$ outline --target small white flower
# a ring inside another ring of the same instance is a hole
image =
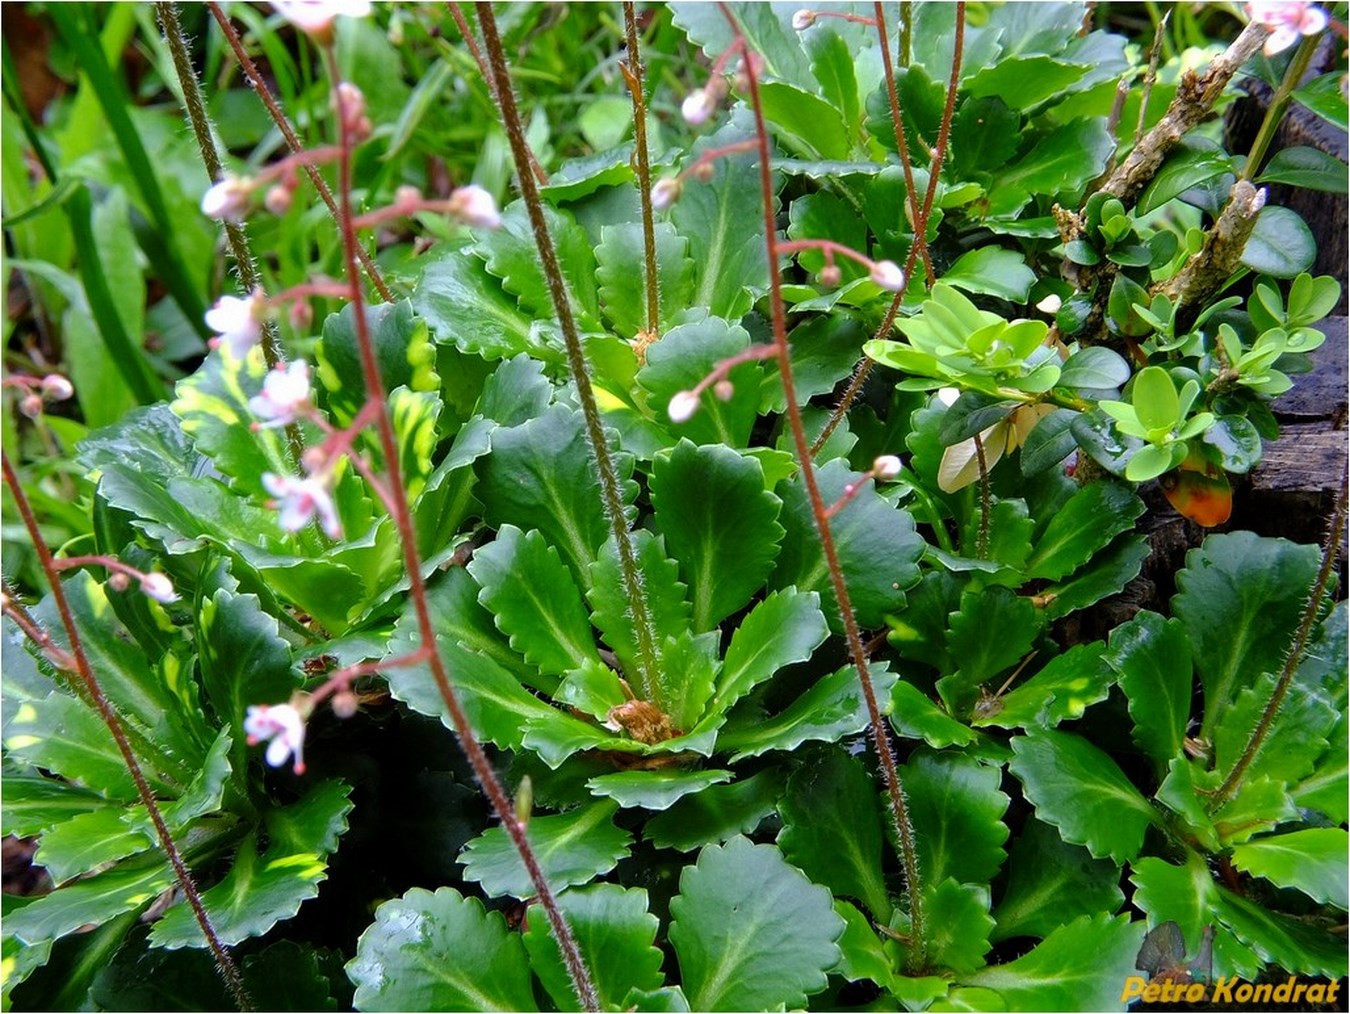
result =
[[[200,206],[202,213],[209,217],[234,222],[242,221],[248,211],[254,187],[253,181],[247,177],[228,176],[212,186],[203,197]]]
[[[873,461],[873,471],[877,479],[884,480],[894,479],[900,474],[902,467],[900,459],[894,455],[880,455]]]
[[[688,421],[698,410],[700,406],[700,397],[692,391],[685,390],[676,393],[671,399],[667,408],[668,415],[672,422],[681,423]]]
[[[40,386],[42,396],[47,400],[56,401],[62,401],[70,399],[74,393],[73,385],[66,377],[56,374],[49,374],[42,378]]]
[[[141,578],[140,585],[141,592],[151,598],[163,604],[167,604],[180,600],[171,581],[166,574],[156,572],[147,573]]]
[[[332,497],[325,484],[318,478],[302,478],[265,473],[262,478],[263,485],[267,492],[278,499],[277,506],[280,510],[279,524],[282,529],[288,531],[298,531],[317,515],[323,532],[333,539],[339,539],[342,534],[340,523]]]
[[[270,740],[265,757],[267,764],[279,768],[294,754],[294,772],[298,775],[304,774],[303,748],[305,729],[304,720],[297,709],[290,704],[250,706],[243,724],[249,746]]]
[[[237,360],[245,358],[249,350],[261,340],[265,299],[259,291],[246,298],[222,296],[204,316],[205,323],[218,334],[219,340],[226,343]]]
[[[667,178],[657,182],[651,189],[651,203],[654,210],[663,211],[672,206],[681,196],[682,184],[678,178]]]
[[[870,279],[883,289],[894,292],[901,292],[904,288],[906,279],[904,271],[892,261],[888,260],[873,262],[869,275]]]
[[[682,115],[688,124],[695,126],[705,123],[715,114],[717,107],[717,101],[714,95],[707,89],[703,88],[690,93],[683,102],[681,108]]]
[[[369,0],[272,0],[272,6],[295,27],[315,37],[320,41],[326,41],[331,34],[333,22],[337,16],[364,17],[371,13],[372,6]]]
[[[475,184],[457,188],[451,195],[448,206],[450,213],[468,225],[481,228],[495,229],[501,226],[501,218],[496,202],[491,193],[482,187]]]
[[[814,11],[807,9],[801,9],[794,13],[791,24],[794,30],[800,32],[805,30],[813,25],[816,19],[816,15]]]
[[[1297,42],[1300,35],[1307,36],[1315,35],[1324,29],[1329,21],[1325,12],[1306,0],[1253,0],[1246,5],[1252,21],[1263,25],[1272,30],[1264,45],[1265,56],[1272,56]]]
[[[265,377],[262,393],[249,399],[248,405],[251,412],[261,420],[259,428],[273,428],[287,425],[295,421],[301,410],[310,402],[310,380],[308,364],[300,359],[285,367],[280,364]]]

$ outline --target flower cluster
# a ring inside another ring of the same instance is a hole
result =
[[[1253,0],[1247,4],[1247,10],[1252,21],[1263,25],[1271,30],[1263,49],[1266,56],[1275,55],[1297,42],[1300,36],[1311,36],[1319,33],[1328,25],[1327,13],[1305,0]]]

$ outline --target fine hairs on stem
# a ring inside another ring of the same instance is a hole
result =
[[[955,25],[952,65],[943,114],[929,169],[929,181],[923,206],[915,212],[913,179],[906,144],[903,138],[903,120],[898,101],[882,6],[878,1],[874,7],[894,128],[906,177],[914,229],[914,240],[904,266],[906,282],[913,277],[913,270],[920,253],[924,257],[927,281],[931,287],[935,279],[928,256],[926,237],[942,166],[946,156],[964,52],[965,0],[955,3]],[[859,362],[846,390],[811,448],[812,456],[819,453],[859,396],[872,368],[873,360],[864,356]],[[872,338],[881,340],[890,334],[904,297],[904,289],[896,293],[884,318]],[[909,13],[902,14],[902,50],[908,54]],[[901,64],[908,66],[907,54]]]
[[[641,205],[644,245],[645,285],[647,313],[647,332],[654,339],[659,329],[659,283],[657,267],[651,187],[650,163],[646,127],[646,106],[644,93],[645,69],[641,61],[635,7],[632,0],[625,0],[623,5],[626,33],[627,57],[621,68],[632,97],[634,116],[634,133],[637,176]]]
[[[338,221],[342,235],[343,259],[368,397],[379,406],[374,419],[387,474],[389,503],[400,536],[420,638],[437,687],[451,717],[457,735],[479,781],[520,856],[548,918],[581,1005],[587,1010],[599,1010],[599,998],[579,949],[529,843],[525,828],[473,731],[452,684],[438,646],[428,604],[416,534],[401,476],[400,456],[373,341],[366,317],[351,196],[353,141],[350,118],[343,106],[341,78],[334,49],[330,46],[323,51],[334,94],[339,96],[337,118],[340,130],[339,195]]]
[[[215,931],[195,884],[134,753],[118,715],[103,691],[91,666],[53,557],[45,542],[30,504],[7,453],[0,453],[5,483],[9,488],[27,530],[52,594],[70,645],[70,658],[89,698],[110,732],[152,822],[161,847],[170,861],[178,884],[189,904],[211,952],[218,971],[239,1011],[250,1011],[254,1009],[244,985],[241,974],[230,952]]]
[[[884,724],[867,661],[867,653],[851,603],[830,524],[829,513],[817,483],[811,451],[796,396],[787,334],[785,305],[782,292],[769,143],[754,60],[750,59],[746,39],[733,14],[725,4],[718,4],[741,50],[750,103],[755,120],[765,237],[767,246],[774,345],[793,443],[845,629],[848,646],[866,702],[870,730],[882,770],[909,897],[911,922],[909,967],[913,973],[923,969],[927,960],[927,933],[922,885],[920,881],[914,831],[889,735]]]
[[[621,575],[637,644],[638,681],[644,698],[659,708],[663,707],[657,640],[642,574],[634,550],[616,466],[609,447],[591,383],[589,367],[581,342],[558,259],[545,219],[541,197],[529,169],[528,152],[506,60],[490,3],[478,2],[476,8],[505,129],[512,148],[521,195],[527,207],[543,271],[548,282],[550,295],[565,341],[569,368],[581,404],[587,436],[598,473],[606,515],[617,547]]]

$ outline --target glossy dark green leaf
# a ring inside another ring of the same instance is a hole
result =
[[[1193,673],[1190,644],[1180,620],[1166,620],[1157,613],[1142,610],[1135,618],[1113,630],[1105,660],[1119,675],[1134,725],[1132,738],[1160,769],[1179,755],[1189,721]]]
[[[648,400],[660,423],[671,431],[698,444],[725,443],[733,447],[746,446],[758,411],[760,391],[764,369],[759,363],[746,363],[731,370],[728,377],[735,389],[730,402],[722,402],[709,391],[703,394],[698,411],[685,423],[672,423],[667,414],[668,403],[676,393],[692,389],[723,360],[745,351],[751,344],[750,334],[740,326],[710,316],[701,321],[672,328],[647,350],[647,363],[638,373],[638,383],[652,395]]]
[[[982,884],[992,879],[1005,859],[1003,844],[1010,834],[1002,819],[1010,798],[999,789],[1001,769],[982,763],[970,756],[948,752],[938,753],[925,748],[916,752],[900,771],[901,784],[907,796],[913,825],[928,829],[915,840],[924,882],[937,884],[950,877],[962,883]]]
[[[962,394],[946,411],[937,439],[946,446],[951,446],[980,433],[1008,417],[1016,407],[1016,403],[997,399],[992,396],[977,392],[968,391]]]
[[[0,803],[0,817],[6,833],[24,837],[36,835],[46,829],[76,816],[100,810],[110,805],[105,797],[82,787],[38,774],[23,776],[10,774],[4,780],[4,796]],[[7,702],[6,709],[14,707]]]
[[[841,954],[835,942],[843,934],[844,922],[834,912],[830,894],[789,865],[775,846],[754,845],[738,836],[724,846],[705,846],[696,865],[686,868],[681,875],[680,892],[670,903],[672,920],[668,936],[679,960],[682,984],[694,1010],[761,1010],[780,1006],[803,1007],[807,996],[825,989],[828,971],[838,963]]]
[[[848,131],[838,108],[812,91],[783,82],[769,80],[760,84],[760,92],[765,117],[777,130],[792,135],[798,143],[787,143],[786,147],[797,148],[804,143],[806,155],[826,159],[846,159],[852,151]]]
[[[97,713],[80,701],[55,690],[46,699],[20,704],[9,719],[4,745],[8,755],[15,761],[48,771],[116,799],[131,800],[136,798],[136,789],[112,734]]]
[[[1199,952],[1204,926],[1214,926],[1213,945],[1213,975],[1254,977],[1262,964],[1252,949],[1223,927],[1215,925],[1219,900],[1219,891],[1202,856],[1187,851],[1184,864],[1177,866],[1156,857],[1144,857],[1131,864],[1130,879],[1134,885],[1133,903],[1148,915],[1150,926],[1171,920],[1181,929],[1185,944],[1185,955]]]
[[[467,568],[481,588],[479,602],[492,613],[496,626],[509,636],[511,647],[546,674],[560,676],[590,660],[599,662],[590,622],[572,574],[554,549],[537,530],[525,533],[511,524],[504,524],[491,544],[477,549]]]
[[[963,82],[963,89],[975,97],[1000,96],[1015,102],[1018,109],[1030,109],[1046,99],[1061,93],[1086,73],[1087,66],[1062,62],[1045,55],[1031,55],[1008,58],[1006,57],[979,69]]]
[[[964,884],[949,878],[926,890],[925,908],[929,926],[928,947],[930,967],[946,969],[958,975],[973,972],[985,964],[984,959],[990,948],[990,935],[996,925],[989,913],[989,890],[986,885]],[[902,966],[908,965],[908,949],[902,941],[898,946]]]
[[[689,254],[695,265],[695,283],[688,306],[705,308],[710,315],[738,321],[752,305],[752,292],[764,291],[768,283],[767,251],[762,229],[763,215],[758,172],[753,154],[737,154],[715,160],[713,178],[709,183],[689,183],[668,215],[677,232],[689,239]],[[695,144],[688,158],[695,158],[709,149],[747,139],[744,130],[730,124]],[[681,17],[698,5],[682,7]],[[708,9],[703,17],[721,14]],[[801,55],[800,44],[793,39],[792,44]]]
[[[21,909],[5,915],[5,935],[17,937],[32,945],[55,940],[70,933],[91,922],[102,923],[123,913],[141,909],[175,882],[174,874],[167,860],[155,853],[122,863],[93,877],[82,879],[35,900]]]
[[[792,202],[789,208],[788,238],[793,241],[824,240],[842,244],[853,249],[867,249],[866,225],[857,213],[856,208],[843,199],[823,190],[805,195]],[[817,276],[826,262],[822,250],[809,248],[795,253],[798,264],[813,276]],[[847,283],[867,276],[868,271],[864,266],[847,258],[836,257],[832,261],[839,270],[841,283]],[[825,287],[838,289],[838,285]]]
[[[487,913],[477,898],[466,898],[451,888],[442,888],[433,893],[416,887],[402,897],[384,903],[376,912],[376,919],[360,936],[355,957],[346,965],[347,975],[357,988],[353,1006],[362,1011],[467,1010],[537,1011],[525,949],[519,937],[508,929],[500,912]]]
[[[735,835],[751,833],[776,806],[784,786],[782,776],[771,767],[749,778],[724,785],[713,786],[681,799],[667,810],[649,820],[645,825],[644,836],[656,847],[690,851],[710,842],[723,842]]]
[[[251,832],[240,846],[229,871],[220,882],[202,892],[202,900],[218,937],[229,946],[265,933],[278,922],[294,917],[304,902],[316,896],[327,875],[328,860],[348,826],[347,817],[353,806],[347,797],[352,789],[341,781],[332,780],[313,787],[299,802],[265,813],[266,847],[261,849],[258,832]],[[150,940],[156,946],[172,948],[205,946],[201,930],[187,902],[178,902],[154,926]]]
[[[519,426],[499,428],[492,435],[492,452],[474,463],[480,479],[477,494],[484,505],[486,521],[497,527],[507,523],[540,530],[547,542],[561,552],[581,586],[589,586],[591,562],[610,531],[602,506],[597,475],[579,411],[555,404],[541,415]],[[625,496],[631,498],[637,490],[629,480],[633,458],[623,454],[615,455]]]
[[[1263,451],[1261,437],[1253,423],[1243,416],[1229,415],[1220,415],[1204,434],[1202,440],[1219,451],[1223,470],[1230,473],[1245,474],[1260,461]]]
[[[612,819],[618,809],[618,802],[602,801],[563,814],[532,818],[526,831],[540,868],[552,889],[586,883],[596,876],[608,872],[627,854],[631,838],[628,832],[615,826]],[[465,866],[465,878],[478,883],[490,897],[508,895],[527,900],[535,895],[535,888],[513,843],[503,828],[494,826],[467,844],[460,856]]]
[[[453,345],[461,351],[491,359],[505,359],[525,352],[548,362],[562,363],[564,357],[563,344],[550,315],[537,320],[520,308],[514,298],[502,290],[499,280],[488,274],[479,259],[462,250],[454,250],[429,263],[424,270],[412,298],[415,312],[426,320],[437,342]]]
[[[1343,130],[1347,129],[1347,101],[1342,90],[1341,78],[1344,76],[1334,71],[1315,78],[1306,85],[1293,93],[1294,99],[1323,119]]]
[[[664,979],[661,969],[663,954],[654,944],[661,924],[648,910],[647,891],[638,888],[626,889],[610,883],[563,891],[557,900],[604,1005],[620,1006],[632,990],[652,991],[660,987]],[[528,928],[522,938],[533,969],[561,1011],[580,1010],[573,986],[543,907],[535,905],[528,909]]]
[[[1292,278],[1311,267],[1317,252],[1317,244],[1308,226],[1296,212],[1282,207],[1268,206],[1261,209],[1254,229],[1243,251],[1241,263],[1255,272],[1277,278]]]
[[[964,715],[972,702],[978,687],[1019,662],[1027,653],[1038,634],[1040,625],[1031,598],[1017,595],[1006,587],[993,587],[981,590],[971,589],[961,596],[959,610],[950,616],[948,641],[950,654],[959,670],[939,680],[938,689],[949,710],[956,714]]]
[[[417,392],[437,391],[441,383],[435,373],[435,356],[425,321],[414,315],[412,303],[405,301],[367,306],[366,317],[386,392],[402,386]],[[324,321],[323,338],[317,348],[318,378],[327,394],[327,404],[341,423],[350,422],[366,401],[366,391],[354,316],[350,306]]]
[[[1038,946],[1018,959],[958,977],[961,984],[993,990],[1006,1010],[1021,1011],[1048,1010],[1103,1010],[1119,1008],[1121,985],[1127,976],[1136,974],[1134,963],[1144,936],[1144,924],[1130,921],[1127,915],[1112,917],[1104,913],[1086,914],[1052,931]]]
[[[836,899],[834,909],[844,920],[846,925],[845,932],[837,942],[841,952],[840,964],[830,972],[842,976],[850,982],[869,980],[885,988],[891,988],[895,978],[892,961],[872,925],[872,921],[851,903]]]
[[[1075,388],[1098,390],[1119,388],[1124,385],[1131,375],[1129,364],[1116,352],[1102,346],[1094,346],[1080,349],[1070,356],[1061,369],[1059,385]]]
[[[819,680],[781,713],[754,723],[726,729],[719,737],[718,747],[737,751],[731,758],[731,764],[773,750],[791,750],[808,741],[834,742],[863,730],[868,724],[868,715],[856,668],[849,666]],[[884,714],[890,705],[890,695],[897,677],[883,664],[869,666],[879,706]]]
[[[693,605],[693,625],[696,632],[711,629],[729,614],[741,608],[762,585],[772,567],[784,529],[776,521],[782,506],[778,498],[764,488],[763,469],[757,461],[720,445],[697,446],[684,439],[668,454],[656,457],[649,482],[653,506],[671,552],[680,565],[681,575],[689,586]]]
[[[1120,592],[1140,573],[1143,562],[1149,557],[1151,550],[1148,539],[1144,536],[1130,533],[1119,536],[1104,549],[1098,552],[1090,562],[1066,579],[1047,586],[1042,594],[1051,599],[1045,610],[1047,618],[1054,620],[1094,604],[1109,596]]]
[[[960,102],[953,121],[951,131],[951,156],[954,166],[962,178],[968,178],[975,171],[996,171],[1005,165],[1015,153],[1021,138],[1021,116],[1007,105],[999,95],[992,94],[981,98],[970,97]]]
[[[731,7],[741,31],[748,42],[765,61],[764,69],[769,74],[784,80],[805,84],[811,80],[810,67],[797,33],[778,8],[751,3],[737,3]],[[715,59],[736,40],[723,14],[697,2],[677,2],[672,5],[673,21],[710,59]]]
[[[807,660],[828,635],[828,629],[819,607],[819,596],[814,593],[802,593],[791,588],[771,593],[748,613],[731,636],[712,706],[713,710],[726,710],[738,699],[786,665]]]
[[[1114,149],[1114,142],[1101,122],[1094,119],[1077,119],[1065,124],[1039,140],[1027,155],[1000,172],[997,184],[991,193],[990,214],[1012,213],[1025,204],[1030,194],[1053,194],[1074,193],[1103,171]]]
[[[846,37],[847,33],[825,24],[820,30],[803,34],[801,38],[810,57],[812,73],[819,86],[819,93],[840,116],[847,137],[857,140],[862,121],[862,108],[855,59],[856,49]]]
[[[1148,214],[1190,189],[1233,171],[1231,158],[1217,145],[1186,139],[1166,160],[1141,195],[1136,207],[1136,213],[1141,216]]]
[[[900,610],[905,600],[904,591],[916,583],[923,545],[909,513],[891,506],[874,488],[865,488],[830,520],[833,536],[859,625],[865,628],[881,626],[887,613]],[[785,505],[781,520],[787,532],[769,585],[775,589],[794,584],[799,590],[819,591],[823,600],[823,610],[833,630],[842,630],[830,577],[802,480],[798,477],[777,487]],[[828,505],[840,499],[847,484],[859,482],[860,476],[837,458],[817,468],[817,480],[823,501]]]
[[[1133,527],[1134,520],[1144,511],[1144,505],[1131,488],[1123,484],[1105,481],[1085,486],[1055,513],[1035,547],[1027,564],[1027,576],[1053,580],[1064,577],[1089,560],[1118,534]]]
[[[1185,626],[1204,690],[1206,708],[1200,735],[1209,738],[1225,709],[1241,686],[1250,685],[1260,673],[1279,671],[1318,565],[1318,550],[1312,546],[1297,546],[1282,540],[1263,538],[1247,531],[1209,536],[1201,547],[1187,554],[1186,568],[1177,575],[1178,594],[1173,601],[1173,611]]]
[[[618,333],[629,338],[648,328],[645,289],[645,248],[641,223],[616,223],[602,227],[600,244],[596,247],[598,294],[605,313]],[[679,314],[688,306],[693,283],[695,265],[688,255],[689,240],[677,234],[669,222],[656,222],[654,231],[656,248],[660,319],[655,327],[659,334],[674,325]]]
[[[1311,772],[1317,755],[1337,722],[1339,711],[1318,692],[1296,682],[1290,686],[1268,730],[1261,748],[1248,771],[1248,778],[1270,777],[1273,781],[1294,783]],[[1261,675],[1252,686],[1240,690],[1216,726],[1213,740],[1216,770],[1230,771],[1245,750],[1275,690],[1276,675],[1267,673]]]
[[[1095,858],[1109,856],[1120,864],[1137,856],[1147,827],[1157,819],[1153,808],[1108,755],[1079,736],[1054,730],[1035,730],[1012,740],[1013,757],[1008,768],[1022,783],[1025,796],[1034,805],[1038,819],[1058,827],[1065,842],[1086,846]]]
[[[1298,146],[1279,150],[1269,161],[1261,173],[1257,183],[1281,183],[1329,193],[1343,194],[1347,193],[1347,164],[1332,155],[1312,147]]]
[[[1324,976],[1335,979],[1345,976],[1347,968],[1346,948],[1335,933],[1322,926],[1267,908],[1224,888],[1217,888],[1214,908],[1219,921],[1242,943],[1250,947],[1263,961],[1295,974]]]
[[[835,748],[815,755],[789,779],[788,790],[779,808],[784,825],[776,840],[787,859],[807,874],[815,882],[829,887],[833,893],[862,900],[877,920],[888,921],[892,907],[882,868],[882,819],[879,788],[860,761]]]
[[[1068,409],[1058,409],[1040,421],[1023,442],[1020,459],[1022,472],[1025,477],[1031,478],[1060,464],[1072,453],[1076,445],[1071,426],[1078,413]]]
[[[34,861],[47,869],[55,883],[60,884],[103,865],[152,848],[155,842],[154,837],[135,832],[124,823],[120,809],[110,807],[77,815],[61,823],[48,828],[43,835]]]
[[[1116,912],[1125,900],[1119,884],[1121,871],[1109,859],[1094,859],[1085,848],[1064,842],[1053,827],[1032,818],[1012,845],[1008,883],[993,913],[997,924],[992,939],[1000,940],[1021,936],[1046,937],[1054,930],[1080,916]]]

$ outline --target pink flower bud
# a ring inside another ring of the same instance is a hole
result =
[[[677,423],[687,422],[698,410],[700,406],[700,397],[692,391],[685,390],[676,393],[671,399],[667,407],[667,413],[671,421]]]
[[[735,395],[735,388],[732,382],[727,379],[723,379],[714,384],[713,389],[714,395],[722,402],[730,402]]]
[[[889,480],[898,476],[902,468],[902,464],[899,458],[893,455],[883,455],[877,457],[873,463],[873,472],[878,480]]]
[[[710,161],[704,161],[696,164],[690,172],[694,179],[705,184],[711,182],[714,176],[714,164]]]
[[[816,12],[806,9],[801,9],[794,13],[791,24],[794,30],[800,32],[810,27],[815,23],[816,17]]]
[[[292,207],[293,197],[292,191],[284,185],[277,185],[270,188],[265,195],[264,206],[269,213],[279,216],[283,215]]]
[[[202,213],[208,217],[233,222],[242,221],[247,214],[255,186],[252,180],[246,177],[228,176],[208,189],[200,204]]]
[[[29,393],[19,400],[19,409],[22,414],[31,419],[37,420],[44,412],[44,403],[40,394],[34,393]]]
[[[422,201],[422,193],[417,187],[409,185],[402,185],[397,188],[394,197],[394,204],[403,214],[411,214],[418,209]]]
[[[48,374],[42,379],[40,387],[42,396],[48,401],[62,401],[70,399],[74,393],[73,385],[66,377],[56,374]]]
[[[334,713],[338,718],[348,719],[356,715],[359,709],[359,700],[356,694],[349,690],[342,690],[333,695],[331,706]]]
[[[130,578],[126,573],[119,571],[115,571],[110,574],[107,583],[108,587],[112,590],[118,592],[124,592],[130,587]]]
[[[834,264],[827,264],[821,270],[819,274],[819,282],[826,287],[835,287],[839,286],[842,280],[842,273],[840,268]]]
[[[894,292],[899,292],[904,289],[906,280],[903,270],[891,260],[883,260],[873,263],[869,275],[870,279],[883,289]]]
[[[706,89],[698,89],[688,95],[683,102],[681,108],[682,115],[688,124],[695,126],[705,123],[715,114],[717,107],[716,98]]]
[[[682,185],[678,178],[667,178],[657,182],[651,189],[651,201],[653,209],[657,211],[664,211],[673,205],[680,197],[682,190]]]
[[[143,594],[163,604],[167,604],[180,600],[171,581],[166,574],[156,572],[146,573],[141,579],[140,589]]]
[[[448,211],[466,224],[475,227],[493,229],[499,228],[501,224],[501,217],[492,194],[482,187],[475,184],[457,188],[452,194],[448,204]]]

